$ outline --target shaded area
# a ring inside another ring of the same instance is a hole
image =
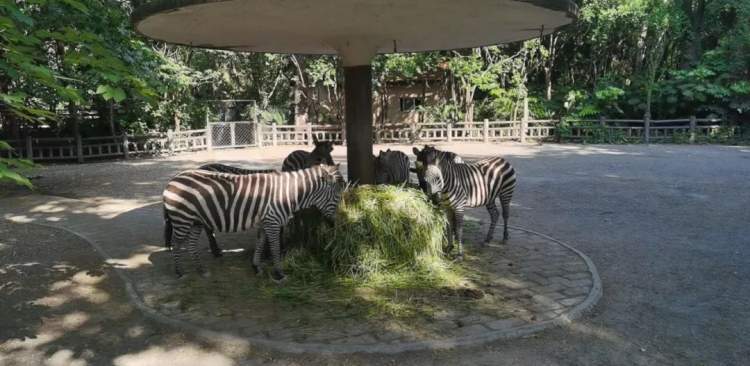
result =
[[[0,365],[97,365],[112,364],[124,366],[150,364],[166,361],[171,365],[190,365],[207,361],[217,365],[231,365],[235,362],[226,355],[220,354],[215,346],[191,340],[189,336],[143,319],[139,311],[128,302],[122,285],[113,273],[110,265],[105,264],[85,241],[62,230],[31,224],[15,224],[0,220],[0,306]]]
[[[171,261],[167,252],[155,252],[149,257],[154,266],[147,270],[147,276],[138,275],[136,282],[148,305],[184,320],[198,323],[211,329],[224,330],[250,337],[302,343],[343,344],[394,344],[411,341],[448,339],[474,335],[478,336],[494,330],[508,330],[557,318],[582,302],[591,290],[592,279],[585,264],[578,256],[559,245],[544,238],[513,229],[513,245],[505,246],[495,245],[483,249],[469,244],[466,262],[452,265],[456,283],[439,284],[409,276],[389,278],[381,286],[376,282],[366,284],[325,275],[315,263],[295,265],[305,268],[305,273],[289,272],[290,280],[282,287],[278,287],[266,278],[254,276],[248,265],[249,257],[242,251],[232,251],[219,260],[209,262],[212,278],[205,279],[195,275],[185,280],[176,280],[171,270]],[[467,230],[467,241],[473,244],[482,238],[487,227],[480,228],[475,222]],[[237,244],[228,240],[227,245]]]

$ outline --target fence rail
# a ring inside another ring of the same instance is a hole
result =
[[[692,117],[684,119],[654,120],[647,119],[607,119],[553,120],[485,121],[453,123],[386,124],[375,126],[373,139],[379,143],[462,142],[542,141],[546,140],[565,141],[586,141],[591,138],[612,142],[653,142],[676,141],[693,143],[701,139],[711,137],[722,131],[731,136],[738,134],[738,128],[726,126],[721,119],[700,119]],[[207,128],[175,132],[79,138],[38,138],[28,137],[24,140],[14,140],[6,141],[15,149],[0,151],[0,157],[20,157],[39,161],[76,160],[82,163],[85,159],[115,157],[129,158],[133,154],[156,154],[252,146],[303,145],[313,145],[313,136],[319,140],[346,144],[343,126],[333,125],[278,126],[246,121],[233,122],[213,122],[208,124]]]

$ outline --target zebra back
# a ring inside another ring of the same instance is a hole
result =
[[[333,150],[333,142],[327,141],[318,141],[316,137],[313,137],[315,148],[310,152],[299,150],[294,151],[285,158],[282,164],[282,171],[286,172],[291,171],[309,168],[315,165],[323,164],[330,165],[334,164],[331,154]]]
[[[408,156],[404,153],[400,151],[391,151],[389,148],[386,152],[380,151],[379,155],[375,158],[376,180],[376,184],[397,184],[408,183],[409,179],[409,168],[410,162]]]
[[[276,173],[277,171],[273,169],[246,169],[223,164],[218,163],[204,164],[197,169],[224,173],[244,175],[248,174],[269,173]]]

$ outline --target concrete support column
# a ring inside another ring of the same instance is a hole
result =
[[[348,178],[350,182],[357,182],[361,184],[374,184],[374,163],[372,156],[373,123],[372,108],[372,97],[371,64],[365,65],[345,66],[344,70],[346,139],[348,170]]]

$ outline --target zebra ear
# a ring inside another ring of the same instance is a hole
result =
[[[420,154],[420,150],[416,147],[413,148],[413,153],[418,156]]]

